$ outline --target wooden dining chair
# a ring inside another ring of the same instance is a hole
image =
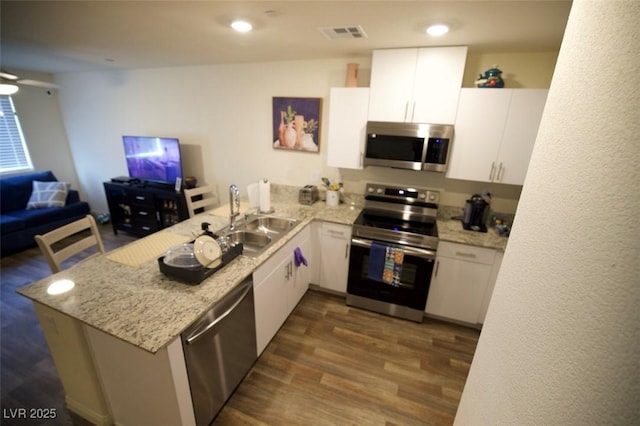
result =
[[[217,187],[214,185],[205,185],[198,187],[184,190],[187,207],[189,213],[189,217],[192,217],[196,214],[203,212],[219,205],[219,200],[217,194]]]
[[[54,274],[62,270],[62,263],[72,257],[82,252],[87,252],[94,251],[94,253],[82,259],[82,260],[105,253],[104,246],[95,220],[90,214],[83,218],[42,235],[36,235],[35,239],[38,245]]]

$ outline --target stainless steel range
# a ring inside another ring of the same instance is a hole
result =
[[[438,242],[438,235],[436,219],[440,192],[422,188],[408,188],[368,183],[366,187],[365,203],[363,210],[354,223],[350,250],[349,273],[346,303],[350,305],[422,323]]]

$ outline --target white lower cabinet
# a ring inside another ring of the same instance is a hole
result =
[[[295,266],[294,250],[299,247],[310,265],[314,260],[310,255],[312,251],[310,236],[310,227],[307,226],[254,272],[253,276],[254,284],[254,296],[256,324],[257,352],[259,356],[263,351],[308,289],[310,277],[310,270],[303,265]]]
[[[324,288],[345,294],[347,289],[347,285],[349,261],[349,253],[352,227],[333,223],[324,222],[321,224],[320,241],[320,258],[319,285]]]
[[[446,242],[440,242],[438,246],[436,261],[425,310],[427,314],[472,324],[483,323],[486,312],[485,301],[486,292],[490,284],[496,254],[496,250]]]
[[[488,284],[486,288],[477,322],[483,324],[485,319],[492,296],[495,285],[497,278],[501,265],[503,257],[503,252],[497,250],[496,254]]]

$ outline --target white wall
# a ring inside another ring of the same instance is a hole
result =
[[[244,194],[246,185],[263,177],[269,178],[272,182],[303,186],[309,182],[313,173],[325,175],[327,127],[320,130],[320,154],[273,150],[271,124],[272,96],[323,97],[323,117],[327,116],[328,95],[331,87],[344,86],[347,62],[359,62],[364,70],[370,68],[370,59],[366,58],[345,59],[156,69],[114,72],[96,72],[61,74],[55,80],[64,86],[60,97],[71,148],[77,171],[92,208],[97,211],[107,211],[102,182],[127,173],[122,144],[122,134],[178,137],[188,153],[184,166],[186,175],[194,174],[201,182],[217,183],[222,191],[234,182]],[[321,119],[322,127],[327,125],[327,119]]]
[[[640,76],[638,72],[640,40],[637,24],[640,20],[640,3],[635,0],[622,1],[574,0],[548,99],[509,243],[455,421],[457,425],[535,424],[580,425],[609,424],[637,424],[640,417],[640,315],[640,227],[638,219],[640,196],[638,191],[640,155]]]
[[[502,77],[507,88],[549,88],[558,55],[557,51],[547,52],[524,52],[468,53],[462,87],[476,87],[475,82],[479,75],[496,65],[503,72]]]
[[[51,170],[59,180],[70,182],[74,189],[79,189],[78,179],[75,170],[59,103],[57,90],[50,90],[38,87],[21,85],[19,91],[12,96],[34,167],[36,171]],[[23,78],[49,82],[54,81],[50,74],[21,71],[17,73]]]

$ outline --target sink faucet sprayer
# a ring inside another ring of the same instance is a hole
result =
[[[232,184],[229,188],[230,202],[230,223],[229,230],[232,231],[235,229],[235,218],[240,215],[240,204],[239,191],[236,185]]]

